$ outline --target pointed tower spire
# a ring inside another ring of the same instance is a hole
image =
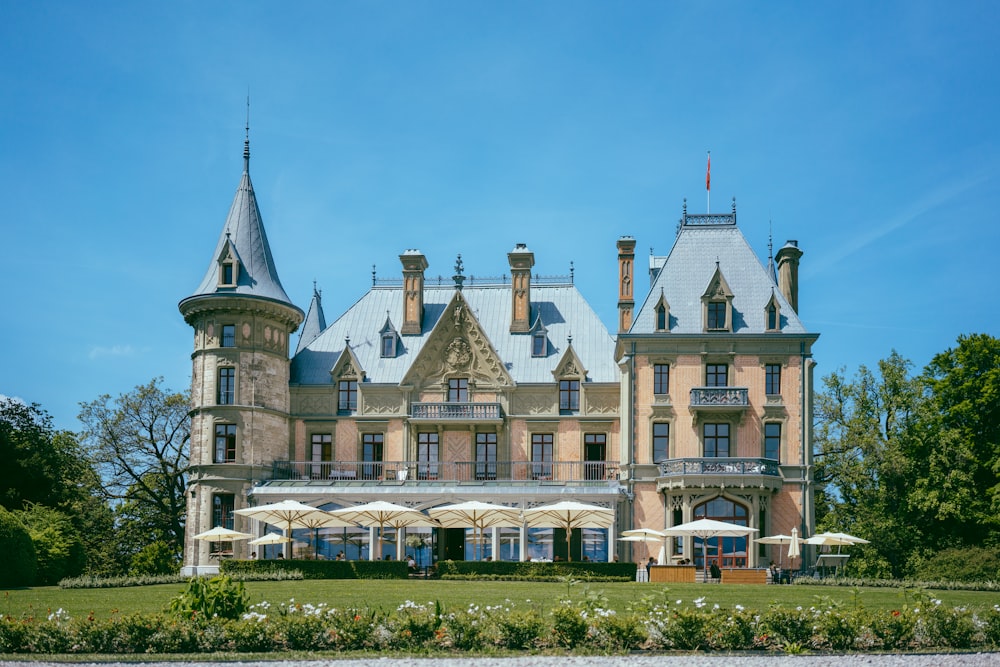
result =
[[[313,285],[314,289],[312,298],[306,316],[299,339],[296,351],[297,354],[304,349],[324,331],[327,327],[321,299],[322,293],[317,287],[315,280]]]
[[[774,283],[777,284],[777,272],[773,254],[773,229],[770,219],[769,221],[769,230],[768,253],[768,261],[767,270],[769,275]]]

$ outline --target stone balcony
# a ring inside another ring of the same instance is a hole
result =
[[[411,404],[411,410],[410,421],[417,422],[479,423],[502,423],[503,415],[500,403],[490,402],[416,402]]]
[[[660,476],[657,480],[657,490],[687,488],[755,488],[776,490],[782,487],[782,478],[778,461],[763,458],[704,457],[698,458],[669,459],[658,463]]]

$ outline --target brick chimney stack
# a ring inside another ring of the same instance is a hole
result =
[[[619,333],[627,332],[631,328],[634,305],[634,254],[636,242],[632,236],[623,236],[617,241],[619,273],[619,295],[618,299],[619,319]]]
[[[510,333],[528,333],[531,327],[530,316],[530,293],[531,271],[534,264],[534,254],[522,243],[518,243],[514,249],[507,254],[511,272],[512,298],[512,311],[510,329]]]
[[[419,250],[409,249],[399,256],[403,269],[403,291],[404,295],[403,316],[403,323],[399,330],[401,335],[419,335],[422,331],[423,304],[424,294],[424,270],[429,266],[425,257]]]

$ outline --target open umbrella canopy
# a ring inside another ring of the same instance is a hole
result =
[[[382,551],[383,535],[385,527],[399,528],[409,526],[438,526],[437,522],[421,512],[407,507],[384,501],[374,501],[369,503],[332,511],[331,514],[339,518],[362,526],[379,528],[379,557]],[[372,558],[377,554],[371,553]]]
[[[497,526],[508,527],[518,527],[522,525],[523,521],[520,509],[478,501],[468,501],[460,503],[433,508],[428,510],[428,514],[446,528],[472,528],[474,532],[474,544],[479,545],[485,528]],[[482,554],[482,549],[480,545],[480,558]]]
[[[707,581],[708,564],[707,557],[707,539],[714,537],[742,537],[758,531],[757,529],[709,519],[700,519],[665,529],[664,533],[671,536],[687,536],[698,537],[702,539],[702,557],[706,575],[705,581]]]
[[[292,538],[280,535],[276,533],[268,533],[268,534],[250,541],[248,544],[255,545],[266,545],[293,542]]]
[[[779,534],[777,535],[755,538],[754,541],[763,544],[782,545],[791,543],[792,539],[790,535]]]
[[[286,537],[291,537],[292,528],[306,528],[315,529],[321,527],[351,525],[345,523],[324,510],[292,500],[286,500],[275,503],[236,510],[234,513],[281,527],[285,530]]]
[[[572,530],[576,528],[608,528],[614,524],[614,511],[609,508],[572,501],[565,501],[553,504],[541,506],[524,510],[524,519],[529,527],[547,527],[560,528],[566,530],[567,558],[571,561],[570,539]]]
[[[252,534],[237,531],[219,526],[207,531],[200,533],[194,536],[195,539],[210,541],[235,541],[253,538]]]
[[[825,532],[813,536],[804,540],[804,543],[812,545],[829,546],[847,546],[855,544],[869,544],[867,540],[840,532]]]
[[[661,530],[646,528],[639,528],[622,531],[622,535],[626,537],[631,537],[636,536],[643,537],[647,537],[652,541],[662,541],[668,536]]]

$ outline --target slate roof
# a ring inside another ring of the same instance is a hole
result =
[[[779,301],[781,316],[781,333],[804,335],[807,331],[795,312],[782,295],[771,275],[755,254],[736,224],[735,214],[709,216],[685,215],[670,253],[666,258],[651,258],[651,271],[655,276],[649,292],[634,318],[629,334],[655,333],[655,309],[662,291],[669,305],[670,334],[704,334],[701,300],[716,270],[716,263],[733,293],[733,334],[761,334],[766,331],[765,308],[773,293]],[[662,264],[658,272],[652,271],[656,262]]]
[[[211,295],[227,295],[234,294],[271,299],[295,307],[282,287],[271,252],[249,174],[249,145],[246,141],[244,149],[244,170],[224,226],[204,277],[199,285],[187,299]],[[232,242],[241,265],[236,287],[218,287],[218,260],[228,242]]]
[[[314,285],[314,292],[302,328],[297,346],[296,353],[304,349],[307,345],[318,337],[327,326],[321,300],[321,294]]]
[[[619,370],[614,360],[614,341],[601,321],[573,284],[531,285],[531,322],[539,318],[547,330],[548,352],[545,357],[531,357],[531,334],[513,334],[509,332],[512,305],[511,286],[507,285],[465,285],[462,294],[515,383],[552,383],[555,379],[552,373],[566,352],[570,334],[573,348],[587,371],[587,380],[595,382],[619,382]],[[424,285],[424,315],[421,334],[400,336],[399,353],[395,358],[380,358],[380,332],[388,318],[398,331],[402,323],[403,293],[401,287],[375,286],[316,338],[298,351],[292,361],[291,382],[301,384],[331,384],[330,370],[345,349],[345,339],[349,337],[351,347],[369,382],[398,384],[417,357],[456,291],[453,285]]]

